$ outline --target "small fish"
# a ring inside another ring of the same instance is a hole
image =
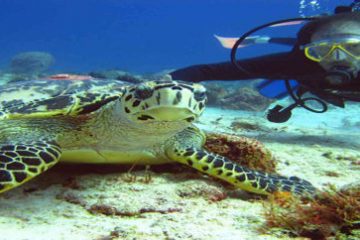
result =
[[[60,73],[62,74],[57,74],[48,76],[41,79],[52,80],[79,80],[79,81],[95,79],[92,76],[86,75],[68,74],[66,73]]]

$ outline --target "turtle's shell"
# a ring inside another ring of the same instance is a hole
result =
[[[32,81],[20,82],[4,85],[0,87],[0,119],[32,117],[46,117],[60,115],[74,115],[91,112],[99,108],[105,104],[118,98],[122,95],[126,86],[130,84],[119,81],[95,80],[72,81],[68,80],[34,80]]]

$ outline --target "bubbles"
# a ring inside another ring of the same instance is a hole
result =
[[[329,9],[329,0],[300,0],[299,5],[299,15],[302,17],[308,17],[317,15],[321,14],[325,14],[333,12]]]

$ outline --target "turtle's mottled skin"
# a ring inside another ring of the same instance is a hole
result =
[[[212,176],[226,181],[242,189],[260,194],[269,194],[279,191],[288,191],[298,194],[309,194],[315,190],[310,183],[295,177],[285,177],[263,173],[243,167],[222,156],[206,151],[203,147],[205,135],[191,123],[200,116],[204,109],[206,98],[204,87],[198,84],[192,84],[170,80],[145,82],[133,86],[119,81],[108,81],[90,80],[80,81],[58,80],[38,80],[5,85],[0,88],[0,192],[6,191],[23,183],[40,174],[58,162],[108,163],[117,164],[125,163],[154,164],[170,162],[180,162]]]

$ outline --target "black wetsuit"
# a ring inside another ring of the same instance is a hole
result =
[[[174,80],[179,80],[195,82],[210,80],[240,80],[264,78],[274,80],[285,80],[283,79],[296,80],[307,91],[311,92],[329,103],[339,106],[344,106],[344,100],[360,101],[360,78],[347,83],[343,83],[339,85],[330,84],[326,78],[326,71],[317,63],[310,60],[305,57],[302,51],[292,50],[294,51],[283,53],[273,54],[255,58],[241,60],[241,66],[249,72],[248,74],[238,69],[230,62],[225,62],[210,64],[195,65],[173,71],[170,74]]]

